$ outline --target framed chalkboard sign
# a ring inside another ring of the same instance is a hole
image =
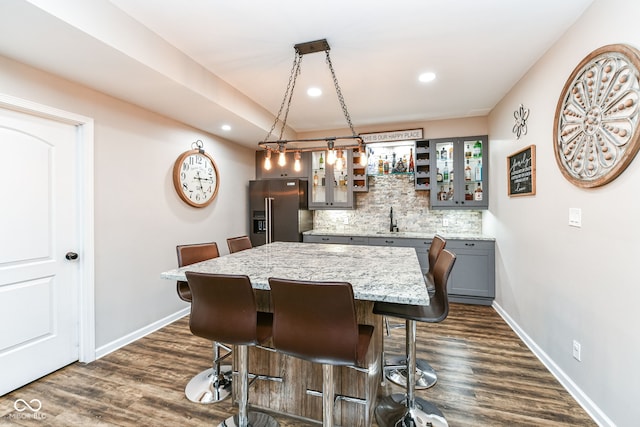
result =
[[[535,145],[531,145],[521,150],[512,154],[507,157],[507,167],[508,195],[512,197],[521,196],[528,196],[536,194],[536,158]]]

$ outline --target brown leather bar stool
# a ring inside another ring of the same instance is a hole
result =
[[[400,356],[393,356],[386,360],[384,370],[385,378],[402,387],[406,387],[407,375],[407,362],[406,355]],[[435,291],[435,286],[433,273],[438,256],[446,246],[446,240],[441,236],[436,234],[431,242],[428,253],[429,269],[425,275],[425,279],[428,292],[432,295]],[[424,389],[432,387],[437,381],[437,375],[435,371],[425,359],[416,359],[416,366],[415,385],[416,389]],[[385,321],[388,325],[388,319],[385,315]],[[405,354],[408,354],[409,350],[407,348]],[[389,328],[387,325],[387,336]]]
[[[354,298],[351,284],[343,282],[327,282],[299,281],[269,278],[274,313],[273,334],[273,344],[277,351],[312,362],[322,364],[323,374],[323,426],[333,426],[335,395],[333,373],[334,366],[344,366],[355,367],[365,365],[365,359],[374,328],[369,325],[361,325],[357,323]],[[365,420],[365,425],[369,425],[369,420]],[[365,411],[368,417],[369,407]],[[368,369],[360,369],[368,373]]]
[[[269,313],[257,311],[254,292],[249,277],[242,275],[226,275],[191,272],[187,271],[186,274],[192,294],[192,300],[190,320],[190,329],[194,335],[215,341],[220,341],[237,346],[239,365],[239,413],[220,423],[218,427],[268,427],[279,426],[278,422],[268,414],[259,412],[248,412],[248,347],[262,344],[271,338],[273,316]]]
[[[378,425],[382,427],[448,426],[446,419],[440,410],[433,404],[423,399],[415,397],[415,380],[416,364],[415,360],[416,322],[439,323],[447,317],[449,310],[449,306],[446,287],[448,278],[456,259],[456,255],[447,250],[443,250],[435,263],[434,274],[435,293],[431,298],[429,306],[423,306],[376,302],[374,306],[374,313],[406,319],[406,339],[408,367],[407,372],[406,394],[396,394],[383,398],[377,406],[375,412]]]
[[[243,236],[234,237],[226,239],[230,253],[233,253],[252,248],[252,244],[248,236]]]
[[[231,349],[220,342],[213,342],[213,366],[199,373],[189,381],[185,389],[185,395],[192,402],[208,404],[218,402],[227,398],[231,393],[232,379],[230,363],[222,366],[221,362],[231,354]],[[209,259],[220,257],[217,244],[213,242],[205,243],[180,245],[176,246],[179,268]],[[191,291],[187,282],[177,281],[177,292],[182,301],[192,302]],[[220,349],[225,350],[225,354],[221,357]]]

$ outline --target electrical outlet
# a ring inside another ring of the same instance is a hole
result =
[[[581,345],[578,341],[574,340],[573,341],[573,356],[577,361],[581,361]]]
[[[443,218],[442,220],[442,224],[445,228],[446,227],[449,225],[449,220],[447,218]]]

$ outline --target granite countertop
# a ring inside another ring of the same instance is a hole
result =
[[[314,230],[303,232],[304,235],[333,236],[373,237],[389,237],[404,238],[427,239],[432,239],[436,233],[430,232],[409,232],[373,231],[369,232],[357,231],[343,231],[321,230]],[[470,234],[440,232],[438,234],[447,239],[479,240],[494,241],[496,238],[480,234]]]
[[[160,273],[163,279],[186,281],[185,271],[194,271],[224,274],[245,274],[249,277],[255,289],[269,289],[268,277],[277,277],[297,280],[344,281],[352,284],[354,297],[360,300],[379,301],[419,305],[428,305],[429,298],[416,253],[414,248],[371,246],[358,246],[356,251],[352,245],[332,245],[308,243],[277,242]]]

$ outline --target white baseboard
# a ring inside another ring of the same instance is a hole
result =
[[[103,357],[110,353],[119,349],[147,335],[160,329],[189,314],[190,310],[190,306],[164,318],[150,324],[140,329],[96,349],[96,359]]]
[[[511,328],[551,373],[599,426],[605,427],[616,427],[613,422],[573,381],[527,334],[522,329],[494,299],[492,306]]]

